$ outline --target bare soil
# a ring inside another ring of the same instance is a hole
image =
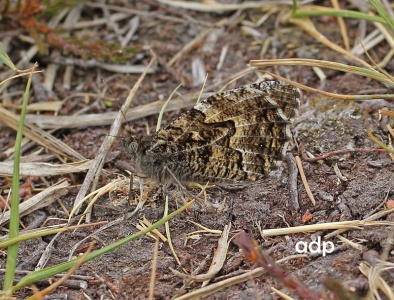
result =
[[[297,185],[300,209],[296,211],[289,208],[288,168],[285,164],[263,181],[254,183],[241,190],[231,191],[216,189],[208,190],[208,206],[196,205],[170,221],[171,237],[182,266],[177,264],[167,243],[161,243],[158,254],[154,299],[168,299],[198,289],[202,284],[192,283],[182,290],[183,279],[174,275],[168,267],[191,273],[205,261],[206,265],[199,273],[206,273],[217,245],[218,235],[200,234],[194,239],[187,238],[187,234],[200,229],[188,221],[193,221],[211,229],[222,230],[227,223],[232,225],[231,236],[243,229],[261,245],[275,260],[297,254],[295,245],[300,240],[308,242],[332,232],[326,231],[279,236],[262,237],[259,229],[283,228],[302,225],[302,216],[308,212],[313,216],[306,224],[311,224],[364,219],[382,203],[394,198],[393,161],[387,153],[370,151],[360,152],[355,151],[332,156],[319,162],[302,161],[304,171],[317,205],[312,205],[299,178]],[[206,92],[216,92],[235,74],[245,69],[250,59],[303,57],[349,63],[344,57],[328,49],[296,26],[280,21],[287,9],[272,13],[262,25],[255,28],[248,25],[256,22],[267,12],[257,9],[216,13],[206,13],[170,7],[154,1],[126,5],[139,13],[140,22],[131,43],[136,50],[129,63],[146,65],[151,57],[150,48],[158,55],[158,62],[137,92],[133,107],[167,98],[179,83],[184,83],[177,94],[197,93],[201,87],[200,78],[192,72],[193,61],[209,73],[207,85],[212,89]],[[382,99],[365,102],[334,100],[315,94],[304,92],[299,113],[293,125],[295,145],[291,152],[304,157],[303,149],[317,156],[338,150],[379,148],[368,136],[367,129],[381,140],[387,142],[386,124],[394,121],[386,117],[379,119],[378,110],[384,108],[393,109],[393,103]],[[87,288],[61,287],[52,294],[62,299],[88,299],[144,299],[148,297],[155,241],[148,236],[144,236],[82,266],[74,275],[89,276],[72,279],[87,282]],[[386,226],[368,226],[348,231],[343,236],[363,247],[358,249],[347,246],[336,237],[331,239],[337,250],[325,256],[317,255],[289,260],[281,265],[289,275],[295,275],[313,290],[325,289],[321,281],[332,277],[361,296],[366,296],[369,287],[367,278],[359,271],[360,262],[367,261],[374,266],[387,245],[392,229]],[[70,90],[61,85],[65,65],[59,65],[58,78],[48,98],[61,100],[78,92],[98,94],[106,90],[107,95],[121,102],[140,75],[116,73],[94,68],[74,67]],[[311,68],[279,67],[269,70],[301,83],[335,93],[350,94],[391,93],[387,87],[369,79],[326,69],[327,79],[321,83]],[[138,231],[135,226],[144,216],[153,223],[163,217],[165,201],[161,188],[154,190],[143,208],[132,217],[97,234],[80,245],[74,255],[83,253],[93,239],[97,249]],[[274,287],[297,299],[297,295],[283,287],[278,280],[267,274],[220,290],[204,299],[279,299],[270,288]],[[59,129],[52,134],[89,159],[95,157],[109,126],[92,126],[88,128]],[[63,104],[60,115],[70,115],[81,109],[86,109],[85,114],[118,110],[118,104],[109,106],[101,97],[87,97],[71,97]],[[54,243],[48,266],[65,261],[74,245],[99,227],[64,233]],[[253,264],[245,259],[238,246],[231,241],[224,266],[211,282],[216,282],[254,268]],[[53,237],[49,236],[21,243],[18,270],[33,271],[39,258]],[[127,208],[124,204],[118,206],[117,194],[101,198],[93,208],[92,222],[111,221],[123,217]],[[105,164],[100,186],[125,173],[119,166],[120,161],[131,163],[118,141]],[[48,221],[45,225],[54,224],[66,216],[57,202],[22,219],[26,227],[42,213]],[[335,18],[321,17],[312,19],[319,31],[340,44],[341,38]],[[154,132],[158,117],[157,113],[128,123],[132,132],[146,135],[148,131]],[[68,194],[60,200],[70,211],[85,174],[71,174],[67,179],[72,185]],[[179,51],[205,30],[216,27],[211,34],[196,42],[170,67],[164,65]],[[11,60],[17,61],[30,45],[12,34]],[[3,125],[0,134],[1,153],[12,145],[16,133]],[[97,38],[116,43],[112,26],[96,26]],[[262,72],[254,71],[226,87],[232,88],[260,80]],[[84,6],[80,21],[103,17],[103,9]],[[370,52],[375,61],[380,61],[389,50],[389,45],[383,42]],[[347,20],[346,25],[352,43],[356,40],[359,21]],[[41,69],[46,70],[53,56],[37,54],[31,61],[39,61]],[[184,203],[179,194],[170,191],[170,212]],[[180,114],[182,110],[175,110],[164,114],[163,125]],[[19,290],[15,297],[22,299],[31,294],[30,286]],[[87,59],[59,49],[58,56]],[[1,177],[0,182],[1,191],[9,188],[9,178]],[[224,46],[228,49],[221,68],[217,68]],[[33,178],[35,189],[45,186],[40,178]],[[383,276],[389,285],[393,285],[394,277],[393,273]],[[13,86],[10,90],[23,90],[23,81]],[[39,290],[49,285],[46,280],[36,285]],[[262,55],[262,47],[271,38],[268,50]],[[1,253],[1,265],[5,266],[6,251]],[[344,177],[339,177],[333,169],[336,164]],[[224,17],[229,19],[225,26],[217,25]],[[390,73],[394,65],[392,60],[385,69]],[[31,95],[31,102],[38,101],[34,89]],[[393,213],[381,220],[394,221]],[[65,177],[46,178],[53,183]],[[7,27],[10,31],[15,24],[8,20]],[[123,129],[122,136],[128,136],[130,130]],[[389,252],[388,261],[393,262],[393,254]],[[35,145],[26,154],[39,148]],[[119,22],[124,27],[128,19]],[[43,81],[45,75],[39,75],[39,81]],[[158,230],[165,233],[163,226]]]

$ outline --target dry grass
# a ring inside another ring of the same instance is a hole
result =
[[[67,96],[57,101],[46,101],[30,104],[24,132],[25,157],[21,164],[21,176],[38,176],[46,187],[20,206],[20,217],[50,205],[69,191],[69,182],[55,182],[60,178],[82,173],[84,182],[72,182],[79,185],[73,208],[69,216],[71,220],[85,201],[89,203],[83,214],[87,221],[91,219],[90,211],[98,199],[112,190],[122,179],[101,185],[100,179],[106,178],[104,163],[119,133],[124,117],[129,122],[159,113],[163,106],[163,100],[157,100],[128,109],[133,98],[144,93],[146,89],[137,89],[145,81],[161,81],[154,77],[159,69],[156,62],[175,78],[189,87],[202,80],[207,72],[206,65],[198,60],[193,60],[193,51],[201,44],[207,44],[219,34],[231,34],[231,28],[242,27],[243,35],[261,39],[262,26],[272,15],[277,17],[276,23],[284,27],[295,26],[338,55],[349,58],[353,64],[341,64],[336,62],[308,59],[268,60],[259,58],[251,61],[248,68],[226,73],[219,73],[229,54],[229,44],[225,44],[221,52],[216,72],[217,78],[212,78],[206,88],[211,91],[221,89],[245,76],[253,76],[259,80],[263,75],[257,70],[292,66],[311,67],[320,79],[326,78],[325,69],[327,68],[368,77],[393,87],[393,77],[382,70],[390,61],[394,53],[394,41],[391,33],[384,25],[373,23],[375,29],[364,36],[351,48],[346,29],[346,21],[339,17],[338,22],[344,46],[332,41],[319,31],[310,18],[299,19],[291,16],[291,1],[248,1],[237,4],[205,3],[194,3],[182,1],[156,0],[169,12],[182,8],[185,14],[173,16],[164,13],[117,7],[100,3],[87,3],[87,7],[102,10],[102,16],[93,20],[81,20],[81,6],[64,8],[61,13],[64,18],[54,16],[47,20],[48,28],[58,27],[65,31],[76,35],[93,34],[106,24],[111,43],[120,45],[119,52],[126,53],[137,39],[136,32],[154,27],[159,20],[179,24],[195,23],[197,30],[193,38],[181,45],[170,57],[153,56],[148,65],[140,64],[138,57],[132,56],[119,57],[119,61],[104,61],[117,53],[104,46],[100,48],[99,55],[85,50],[93,49],[92,45],[74,43],[61,35],[58,42],[66,49],[79,49],[75,57],[69,57],[55,49],[56,45],[48,42],[46,46],[53,56],[42,70],[44,74],[41,82],[36,83],[34,94],[37,100],[50,98],[61,90],[76,88],[73,76],[77,68],[86,68],[98,73],[108,71],[119,74],[140,74],[138,80],[123,79],[125,83],[117,82],[117,77],[107,79],[105,84],[101,82],[101,74],[86,79],[78,90],[68,91]],[[209,283],[222,269],[225,263],[232,234],[229,225],[221,230],[217,229],[213,233],[222,232],[222,237],[218,239],[218,248],[206,273],[189,275],[173,270],[177,275],[188,280],[183,288],[189,287],[191,282],[203,282],[202,286],[176,299],[189,299],[193,297],[203,297],[264,274],[262,267],[215,283]],[[340,241],[354,248],[360,248],[360,244],[339,235],[350,230],[361,230],[366,227],[379,226],[393,226],[393,222],[377,220],[389,215],[394,209],[377,211],[363,220],[353,220],[262,230],[262,237],[299,234],[315,231],[333,231],[324,237],[328,240],[337,236]],[[59,130],[88,128],[113,124],[95,159],[89,159],[62,141],[63,136],[58,134]],[[12,84],[18,78],[6,79],[11,77],[11,71],[4,71],[1,75],[0,95],[2,103],[0,107],[0,118],[3,128],[16,130],[19,118],[17,112],[20,106],[15,100],[21,92],[12,90]],[[65,105],[74,99],[91,103],[91,99],[100,99],[96,104],[114,100],[121,92],[114,96],[111,89],[128,93],[125,103],[119,112],[90,113],[95,104],[88,104],[68,115],[60,115]],[[390,262],[382,262],[373,267],[362,263],[360,269],[370,282],[371,293],[379,300],[379,290],[389,298],[394,298],[392,290],[380,273],[393,268]],[[383,98],[392,101],[394,96],[386,93],[343,95],[314,89],[291,81],[308,92],[317,93],[334,99],[364,101]],[[24,35],[23,40],[28,47],[24,56],[15,65],[19,68],[30,61],[42,51],[33,36]],[[185,96],[175,96],[164,110],[168,112],[192,106],[198,97],[198,93],[189,93]],[[13,146],[11,142],[8,149],[4,149],[5,161],[0,162],[0,175],[4,177],[12,176]],[[277,54],[278,35],[264,37],[264,42],[248,45],[252,47],[261,46],[261,56],[267,55],[269,49]],[[366,51],[373,52],[384,42],[392,47],[380,61],[367,60],[358,57]],[[166,236],[154,231],[152,237],[170,245],[171,251],[180,266],[177,250],[171,243],[171,233],[176,230],[166,223]],[[158,245],[156,241],[152,265],[152,272],[149,293],[150,300],[154,298]],[[216,20],[201,29],[198,25],[207,21],[199,20],[197,12],[218,13]],[[189,78],[181,74],[182,64],[188,62],[195,67],[195,76]],[[301,175],[308,194],[313,204],[315,190],[309,188],[306,175]],[[94,232],[95,234],[123,221],[118,219]],[[258,17],[246,18],[249,8],[259,12]],[[9,211],[4,211],[0,224],[8,223]],[[81,92],[83,85],[94,87],[95,92]],[[393,117],[393,112],[386,109],[381,112],[385,116]],[[267,72],[270,76],[285,81],[289,79]],[[325,10],[318,7],[304,6],[305,10]],[[88,239],[91,235],[80,241],[71,251]],[[206,234],[208,229],[202,225],[203,231],[197,234]],[[338,2],[333,0],[333,7],[338,9]],[[394,134],[391,127],[387,127],[393,138]],[[138,63],[128,64],[132,59]],[[146,226],[150,226],[149,221],[144,221]],[[10,190],[2,186],[3,191]],[[231,13],[230,17],[222,14]],[[136,52],[143,50],[136,47]],[[61,84],[61,89],[55,87]],[[280,10],[278,4],[283,5]]]

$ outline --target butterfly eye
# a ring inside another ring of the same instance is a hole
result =
[[[133,157],[135,157],[139,149],[139,145],[140,143],[138,138],[133,136],[130,137],[126,138],[125,138],[121,140],[121,144],[125,151],[126,152]]]

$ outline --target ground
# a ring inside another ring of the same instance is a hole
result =
[[[154,299],[168,299],[199,289],[202,283],[191,283],[183,289],[183,279],[173,274],[168,267],[190,273],[205,263],[199,274],[207,273],[220,235],[208,233],[195,234],[193,239],[188,234],[199,229],[191,220],[213,230],[223,230],[225,225],[232,224],[230,238],[243,229],[275,260],[297,254],[296,245],[299,241],[310,242],[319,237],[323,238],[333,230],[270,236],[262,236],[261,230],[353,220],[362,220],[386,207],[386,202],[394,197],[393,160],[386,152],[370,150],[379,148],[368,135],[369,130],[381,141],[388,142],[387,124],[394,123],[386,116],[379,118],[378,109],[393,109],[392,102],[381,99],[366,102],[337,100],[304,90],[299,111],[292,128],[294,139],[290,152],[301,157],[303,169],[316,203],[312,204],[299,177],[296,185],[300,208],[295,211],[289,201],[289,169],[285,163],[263,181],[252,183],[243,189],[232,191],[215,188],[208,191],[208,205],[195,204],[169,222],[174,249],[181,262],[179,267],[166,241],[159,244]],[[290,6],[257,8],[222,12],[202,12],[165,5],[155,1],[127,4],[120,1],[110,6],[95,4],[80,4],[78,10],[81,14],[74,22],[81,25],[69,31],[77,37],[86,36],[87,44],[99,41],[114,45],[120,43],[119,35],[124,36],[130,19],[137,20],[135,32],[128,44],[129,57],[126,62],[109,61],[108,64],[148,65],[154,50],[157,60],[137,91],[131,107],[150,110],[132,118],[119,134],[123,137],[133,134],[145,135],[155,131],[159,109],[142,106],[158,100],[166,100],[179,83],[183,84],[175,96],[190,97],[200,91],[206,72],[208,75],[206,92],[216,92],[232,79],[245,72],[250,72],[225,88],[229,89],[263,79],[264,72],[246,67],[250,60],[277,58],[311,58],[352,64],[348,59],[318,42],[313,37],[289,22]],[[39,75],[31,95],[30,103],[40,101],[37,93],[56,57],[72,58],[73,69],[69,87],[65,87],[65,65],[60,58],[56,60],[58,68],[53,87],[41,101],[64,100],[59,115],[69,116],[78,113],[82,116],[117,111],[141,74],[112,72],[96,66],[89,68],[79,62],[99,58],[92,54],[94,47],[81,46],[74,50],[68,42],[64,47],[48,46],[48,55],[37,53],[29,62],[39,61],[39,69],[47,72]],[[341,235],[361,247],[350,247],[336,236],[329,239],[335,246],[335,251],[325,256],[308,254],[307,258],[297,257],[280,264],[288,275],[295,275],[313,291],[327,290],[323,283],[328,278],[337,279],[346,288],[356,292],[360,296],[366,296],[369,288],[368,280],[358,268],[364,260],[374,267],[388,248],[388,262],[394,262],[387,240],[394,233],[387,223],[347,231]],[[86,289],[77,288],[70,283],[55,290],[52,295],[64,300],[65,294],[71,299],[148,299],[155,241],[146,235],[79,267],[75,274],[76,283],[87,281]],[[305,85],[339,94],[389,94],[390,88],[369,78],[331,70],[324,70],[328,78],[321,81],[309,67],[274,67],[268,70]],[[139,231],[136,226],[144,216],[152,223],[163,217],[165,202],[162,187],[147,186],[152,191],[143,208],[134,215],[94,235],[79,245],[74,255],[83,253],[91,241],[95,241],[95,250]],[[287,289],[268,272],[258,277],[219,290],[203,299],[279,299],[271,290],[272,286],[297,299],[298,295]],[[109,125],[94,125],[59,128],[52,134],[88,159],[94,159],[109,129]],[[131,208],[117,198],[127,196],[116,192],[102,196],[93,208],[92,222],[113,221],[123,217]],[[62,233],[54,243],[47,266],[66,261],[72,248],[85,237],[98,230],[98,226]],[[0,21],[6,24],[8,53],[16,63],[35,41],[10,17]],[[224,265],[210,283],[215,283],[254,268],[253,263],[247,260],[234,242],[230,242]],[[33,271],[53,235],[20,243],[18,270]],[[120,166],[132,164],[117,139],[105,163],[99,186],[105,185],[126,172]],[[43,213],[46,226],[64,222],[66,216],[58,201],[21,219],[27,227]],[[71,184],[68,194],[59,199],[70,212],[86,173],[75,173],[45,178],[52,184],[64,178]],[[337,19],[325,16],[311,19],[319,31],[342,47]],[[24,90],[22,79],[2,90],[2,102],[9,109],[19,101],[11,92]],[[1,153],[14,146],[15,132],[3,124],[0,134]],[[84,27],[81,21],[100,20],[108,13],[128,16],[122,20]],[[189,196],[170,189],[169,211],[175,211]],[[384,40],[370,51],[371,57],[378,63],[391,49]],[[352,43],[357,43],[359,21],[348,19],[345,24]],[[347,149],[364,149],[340,153],[315,162],[307,161],[305,150],[316,156]],[[184,110],[173,108],[162,117],[165,125]],[[42,178],[35,176],[33,194],[45,186]],[[30,286],[18,291],[15,296],[21,300],[31,293]],[[9,176],[0,177],[1,190],[9,189]],[[394,222],[393,214],[381,216],[378,221]],[[393,273],[382,276],[391,287],[394,281]],[[48,281],[40,281],[36,286],[40,290],[48,286]],[[25,150],[26,155],[40,148],[36,144]],[[312,218],[304,224],[301,218],[309,212]],[[394,66],[391,60],[385,68],[389,74]],[[6,252],[2,251],[1,266],[5,266]],[[113,59],[118,52],[112,49],[108,59]],[[49,162],[61,163],[54,155]],[[367,24],[367,33],[373,30],[372,24]],[[336,165],[341,173],[341,177],[333,170]],[[173,63],[169,63],[179,51],[179,56]],[[2,160],[13,160],[4,153]],[[268,18],[259,25],[264,15]],[[158,229],[164,234],[164,225]],[[63,18],[59,26],[67,22]],[[320,5],[329,5],[327,0]]]

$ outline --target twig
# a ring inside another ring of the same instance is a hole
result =
[[[94,243],[92,242],[87,250],[78,260],[73,267],[69,269],[69,271],[60,279],[56,282],[51,285],[47,288],[37,293],[31,297],[29,297],[29,300],[37,299],[41,299],[50,292],[57,288],[58,287],[72,275],[82,264],[85,258],[86,258],[93,248]]]
[[[151,261],[152,269],[150,278],[149,295],[149,300],[153,300],[154,298],[154,289],[156,278],[156,274],[157,262],[159,246],[159,241],[160,240],[156,239],[154,249],[152,263]]]
[[[354,149],[346,149],[333,151],[323,155],[311,158],[307,157],[302,151],[302,160],[308,162],[317,162],[336,155],[340,155],[350,153],[357,153],[355,152],[364,153],[368,153],[375,152],[384,153],[388,152],[384,149],[377,148],[375,149],[367,149],[358,148]]]
[[[297,178],[298,174],[297,166],[296,161],[294,157],[295,156],[290,153],[288,153],[285,158],[285,161],[288,167],[288,179],[289,201],[289,207],[292,212],[297,212],[300,208],[298,200]]]
[[[264,268],[269,274],[279,280],[285,287],[294,291],[303,299],[320,300],[329,298],[322,292],[317,293],[313,291],[309,288],[303,283],[294,276],[287,276],[283,269],[268,255],[261,250],[258,245],[257,241],[251,240],[244,231],[239,232],[235,238],[238,245],[244,254],[246,258],[259,266]]]
[[[390,186],[389,188],[384,199],[383,200],[377,207],[365,215],[364,214],[363,219],[366,219],[378,211],[386,202],[387,201],[392,188]]]
[[[83,156],[63,142],[53,136],[49,133],[43,130],[35,125],[29,124],[27,120],[26,120],[23,132],[25,136],[42,146],[49,149],[54,152],[62,156],[66,155],[75,160],[86,160]],[[18,128],[19,116],[8,110],[0,106],[0,121],[4,123],[15,130]]]
[[[212,260],[211,266],[206,274],[196,275],[195,276],[191,275],[184,274],[175,270],[171,268],[169,269],[176,275],[185,278],[191,281],[201,282],[202,280],[203,284],[202,287],[206,286],[211,279],[220,271],[223,266],[226,257],[228,245],[228,237],[231,226],[230,224],[224,227],[222,235],[218,242],[218,247]]]
[[[74,203],[74,207],[78,207],[80,203],[85,196],[92,183],[92,190],[94,190],[98,182],[101,171],[103,165],[108,152],[112,146],[119,131],[123,118],[123,112],[127,110],[138,88],[151,66],[155,60],[155,56],[153,56],[150,62],[146,68],[144,72],[140,77],[129,94],[125,102],[117,116],[110,130],[109,134],[106,138],[99,150],[99,154],[95,158],[91,168],[90,168],[80,189],[75,199]],[[77,213],[79,209],[77,209],[76,212]]]
[[[218,2],[206,3],[201,3],[186,1],[159,0],[155,1],[171,6],[186,9],[203,12],[221,12],[239,10],[250,9],[254,8],[257,9],[261,9],[261,7],[273,6],[282,5],[290,5],[294,2],[285,0],[269,1],[246,1],[241,3],[233,4],[223,4]],[[305,1],[300,1],[299,5],[303,5],[301,4]]]
[[[68,182],[62,181],[46,189],[28,200],[20,204],[19,209],[19,216],[21,217],[30,213],[34,211],[47,206],[56,200],[56,198],[66,195],[68,191],[67,187],[69,186]],[[10,217],[10,211],[6,211],[3,215],[0,221],[0,224],[3,224],[9,221]]]
[[[303,183],[308,196],[311,201],[313,205],[316,205],[316,202],[312,193],[309,187],[305,174],[303,170],[301,159],[300,160],[299,156],[295,156],[295,159],[297,164],[301,179]]]

